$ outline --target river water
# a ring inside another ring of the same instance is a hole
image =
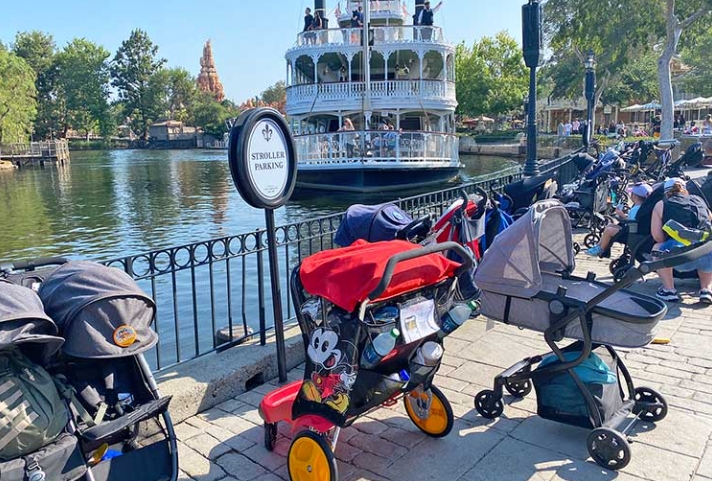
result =
[[[242,201],[231,180],[225,152],[193,150],[172,151],[119,150],[96,152],[73,152],[71,162],[65,166],[55,166],[44,169],[0,170],[0,216],[3,226],[0,230],[0,261],[10,261],[43,256],[61,255],[66,257],[102,260],[251,231],[265,226],[263,212],[250,207]],[[348,197],[324,197],[294,200],[276,212],[276,224],[289,223],[317,216],[342,211],[352,203],[361,202],[377,203],[397,197],[392,194],[383,199]],[[465,156],[462,160],[466,167],[465,175],[474,176],[495,171],[512,164],[511,160],[489,157]]]
[[[72,259],[106,260],[249,232],[264,227],[264,212],[248,206],[240,197],[232,183],[225,151],[141,151],[75,152],[69,165],[35,169],[0,171],[0,262],[60,255]],[[157,305],[155,328],[161,343],[146,357],[153,368],[165,367],[212,350],[215,342],[214,332],[223,326],[246,324],[257,332],[260,318],[264,314],[266,327],[273,326],[270,287],[265,273],[262,280],[266,313],[259,310],[259,269],[254,255],[234,260],[230,272],[225,261],[139,281],[139,286],[153,297]],[[377,203],[395,198],[391,195],[384,198],[337,196],[294,200],[276,211],[276,223],[280,225],[343,211],[352,203]],[[462,160],[467,166],[465,175],[474,176],[499,170],[513,163],[507,159],[467,157]],[[293,245],[291,261],[280,251],[280,277],[286,288],[286,272],[293,266],[296,255]],[[157,265],[166,262],[165,253],[155,260]],[[288,306],[286,289],[282,289],[284,306]],[[207,255],[204,245],[195,256]]]

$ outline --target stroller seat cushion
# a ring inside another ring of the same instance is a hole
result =
[[[349,247],[322,251],[305,259],[300,268],[300,277],[304,287],[310,294],[324,298],[341,308],[351,312],[359,303],[363,302],[379,283],[389,259],[398,253],[419,249],[418,245],[399,240],[370,243],[359,239]],[[390,285],[379,299],[386,299],[438,283],[453,276],[460,264],[450,260],[439,254],[425,256],[397,263]]]

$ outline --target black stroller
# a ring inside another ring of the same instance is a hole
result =
[[[622,230],[612,241],[624,243],[623,253],[617,258],[612,260],[609,265],[609,270],[613,276],[615,281],[619,282],[631,268],[635,266],[636,262],[640,263],[649,260],[651,252],[655,243],[651,233],[651,222],[652,214],[656,204],[664,198],[663,184],[659,184],[646,199],[639,209],[635,220],[629,220],[621,223]],[[710,192],[706,193],[704,186],[700,186],[695,180],[688,180],[687,189],[690,194],[698,196],[704,200],[708,208],[711,208],[709,198]],[[696,277],[696,271],[682,271],[674,270],[674,277],[682,279]]]
[[[179,475],[176,438],[167,408],[171,398],[162,398],[143,353],[157,344],[157,335],[150,327],[155,315],[155,305],[127,274],[117,269],[90,262],[67,262],[63,259],[54,258],[6,266],[2,272],[7,280],[37,290],[45,310],[55,321],[64,340],[60,356],[52,361],[47,370],[57,379],[72,414],[68,429],[81,449],[86,481],[175,481]]]
[[[530,393],[533,385],[537,392],[538,415],[546,419],[591,429],[587,442],[590,455],[600,466],[616,470],[625,467],[632,458],[626,435],[638,418],[657,422],[668,414],[664,397],[650,388],[635,387],[628,371],[612,346],[639,347],[646,345],[654,338],[653,329],[667,311],[666,305],[657,299],[624,290],[645,274],[662,267],[671,267],[712,252],[712,242],[695,246],[658,261],[645,263],[629,271],[620,283],[610,286],[596,281],[592,272],[585,278],[572,276],[574,265],[570,223],[566,210],[557,202],[536,203],[528,215],[520,219],[496,239],[494,244],[485,254],[476,274],[476,281],[482,292],[482,313],[490,318],[517,326],[542,332],[553,352],[524,359],[494,378],[494,389],[481,391],[475,398],[475,408],[485,418],[496,418],[503,413],[503,388],[515,397],[523,397]],[[556,344],[564,338],[578,339],[563,349]],[[637,417],[632,421],[626,422],[631,413]]]
[[[498,208],[505,212],[516,219],[525,213],[532,204],[538,201],[549,199],[554,197],[558,189],[558,185],[554,178],[551,174],[544,174],[539,176],[529,177],[511,183],[503,187],[503,193],[497,192],[497,187],[493,186],[490,198],[498,204]]]

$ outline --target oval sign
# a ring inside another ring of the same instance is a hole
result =
[[[252,206],[257,208],[274,209],[284,205],[292,194],[296,182],[297,166],[293,141],[286,123],[282,115],[273,108],[260,108],[247,111],[238,118],[230,134],[229,159],[231,174],[236,187],[245,201]]]

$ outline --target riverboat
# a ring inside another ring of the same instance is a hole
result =
[[[323,21],[323,28],[299,32],[295,45],[286,52],[287,81],[286,110],[294,136],[298,163],[297,189],[302,191],[372,193],[410,190],[431,187],[456,178],[461,167],[455,124],[456,95],[455,80],[455,46],[445,40],[442,29],[437,26],[413,26],[424,7],[425,0],[414,0],[411,6],[404,0],[385,0],[375,1],[347,0],[336,7],[337,28],[329,28],[327,21]],[[327,19],[325,0],[315,0],[314,12]],[[352,28],[352,18],[359,7],[363,13],[363,27]],[[408,13],[408,7],[413,7],[414,15]]]

